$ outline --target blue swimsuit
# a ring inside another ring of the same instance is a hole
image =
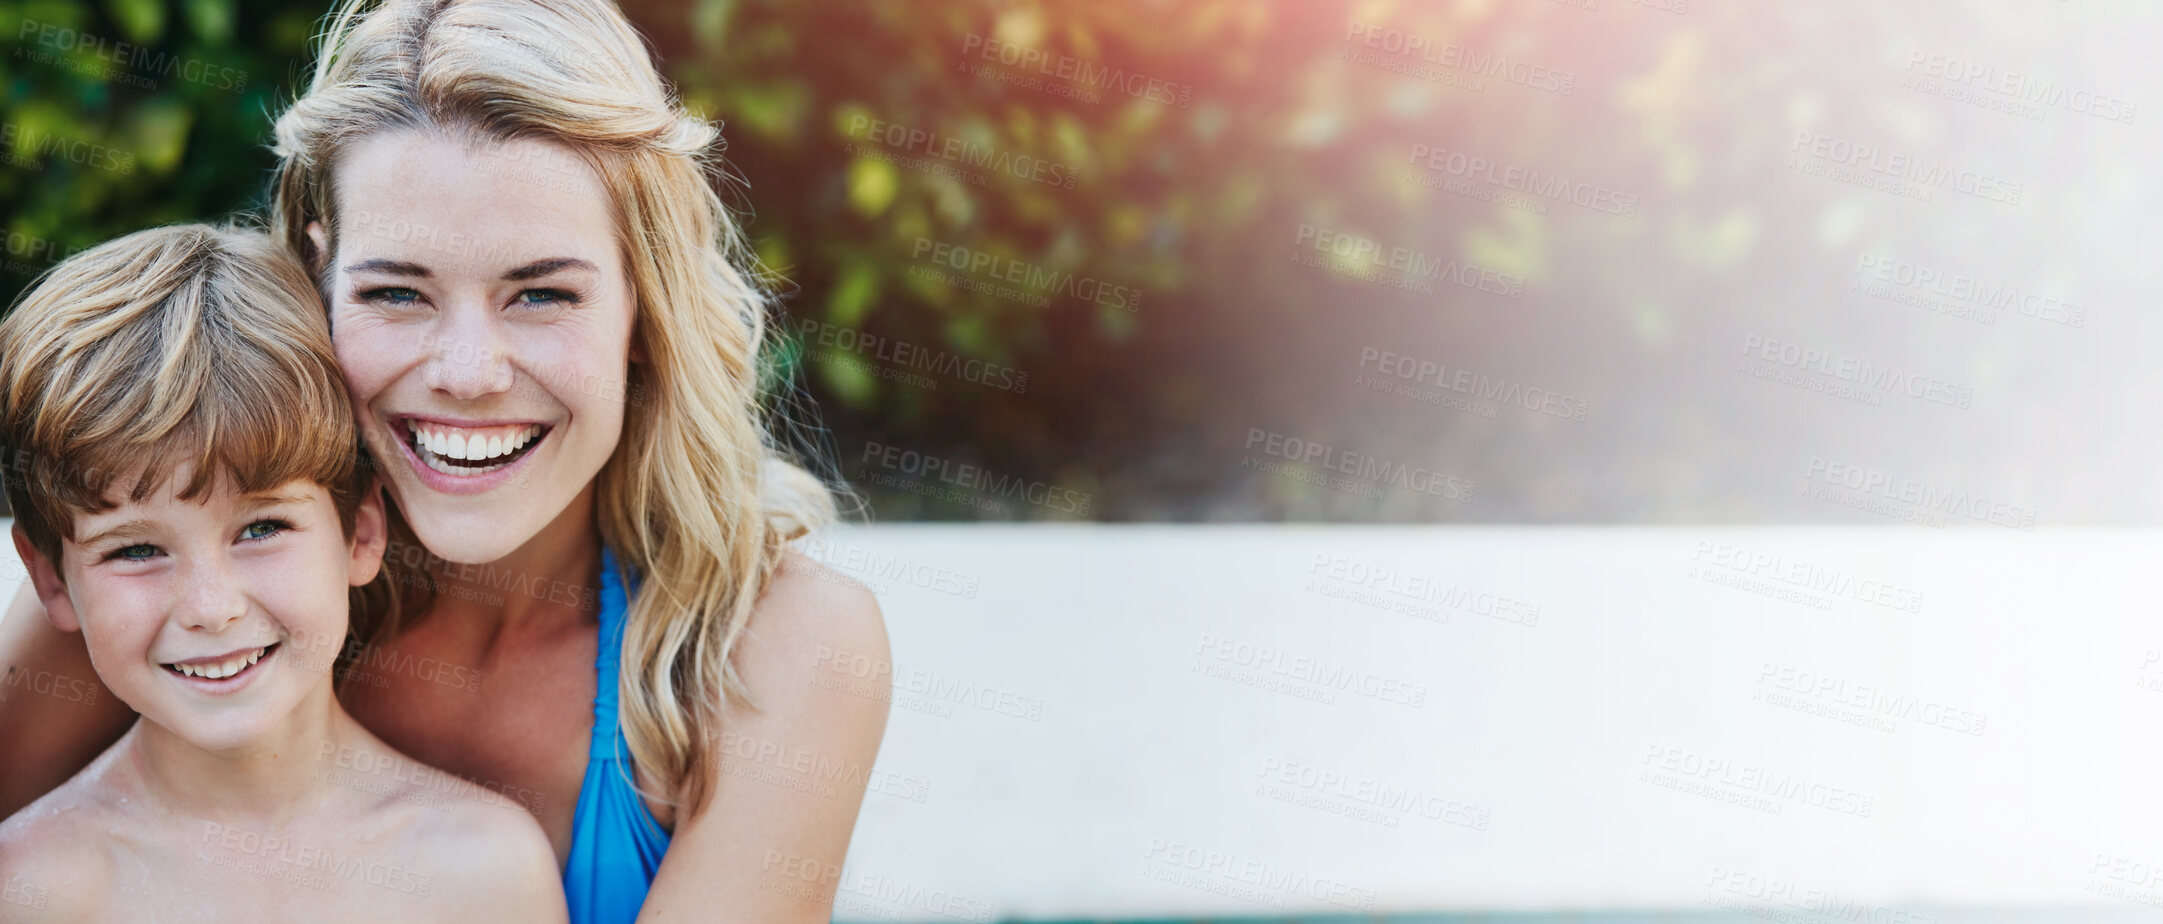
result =
[[[612,553],[604,547],[600,583],[600,635],[596,662],[597,684],[589,759],[576,806],[571,851],[562,876],[572,924],[628,924],[636,919],[671,838],[652,817],[632,783],[633,763],[626,748],[618,715],[618,678],[627,596]]]

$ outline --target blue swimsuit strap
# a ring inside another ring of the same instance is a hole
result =
[[[596,688],[589,760],[576,805],[571,852],[563,876],[573,924],[627,924],[636,917],[671,837],[653,818],[636,788],[618,713],[618,678],[627,599],[624,578],[612,553],[604,547],[599,593],[600,629],[596,658]]]

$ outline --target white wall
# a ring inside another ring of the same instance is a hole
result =
[[[2145,531],[1810,529],[908,526],[840,532],[813,551],[879,589],[898,661],[896,706],[837,901],[839,919],[1134,916],[1318,910],[1703,906],[1781,886],[1792,903],[1818,893],[1874,904],[2105,903],[2090,888],[2137,887],[2163,862],[2163,662],[2151,576],[2163,534]],[[1848,588],[1824,609],[1711,583],[1705,573],[1732,573],[1724,542],[1767,577],[1800,567]],[[1433,581],[1430,620],[1326,596],[1357,565]],[[1798,701],[1834,712],[1840,695],[1865,702],[1853,723],[1770,702],[1788,669],[1844,685]],[[1485,594],[1538,607],[1534,625],[1481,613]],[[1927,708],[1890,718],[1867,707],[1873,695],[1914,698]],[[1302,680],[1336,671],[1370,684],[1376,696]],[[1858,599],[1889,583],[1916,613]],[[1413,810],[1373,805],[1408,787],[1420,795]],[[1761,808],[1735,804],[1755,782],[1773,790]],[[1303,769],[1344,781],[1302,787]]]

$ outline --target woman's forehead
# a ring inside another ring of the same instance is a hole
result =
[[[568,146],[540,139],[480,140],[433,131],[410,129],[383,133],[358,141],[340,157],[333,175],[340,262],[379,259],[430,267],[439,271],[493,275],[543,259],[584,260],[604,270],[614,266],[617,235],[607,187],[595,168]]]

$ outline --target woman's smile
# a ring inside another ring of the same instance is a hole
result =
[[[554,429],[553,425],[534,421],[455,421],[444,418],[392,414],[386,424],[403,449],[415,476],[433,490],[456,494],[481,493],[519,477],[523,464],[540,449]]]

